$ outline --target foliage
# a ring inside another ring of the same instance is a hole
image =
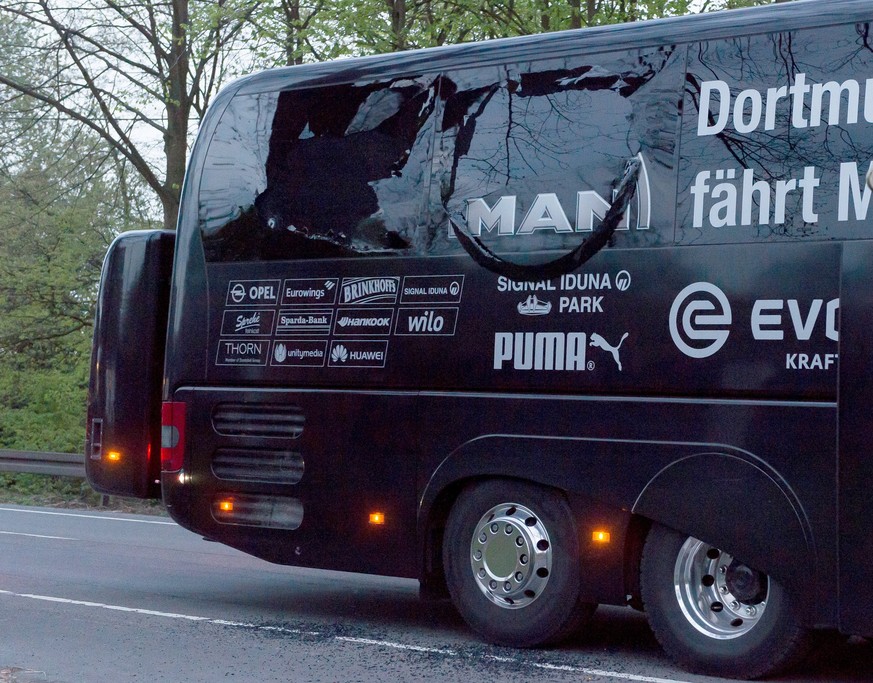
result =
[[[134,513],[166,516],[166,511],[161,502],[157,500],[142,500],[103,496],[93,491],[84,479],[30,474],[0,473],[0,503],[49,507],[105,509]]]
[[[59,117],[56,112],[9,89],[0,89],[0,230],[0,448],[78,452],[83,448],[84,414],[93,309],[102,257],[111,239],[121,230],[146,225],[145,217],[150,211],[135,178],[129,178],[129,167],[88,128]],[[0,26],[0,44],[4,45],[10,71],[24,79],[41,67],[24,58],[33,30],[20,24]]]

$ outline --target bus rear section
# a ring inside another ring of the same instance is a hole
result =
[[[162,394],[148,397],[150,444],[162,433],[161,494],[173,518],[197,533],[278,563],[419,578],[424,595],[449,597],[470,626],[492,643],[525,647],[559,641],[586,625],[598,603],[642,607],[667,653],[693,672],[748,678],[784,670],[803,655],[817,627],[873,636],[873,605],[851,588],[873,579],[865,555],[873,464],[865,458],[871,381],[867,360],[873,315],[868,173],[873,155],[873,70],[868,3],[839,0],[824,19],[814,2],[279,70],[240,80],[214,101],[195,144],[183,194],[166,325]],[[149,459],[145,488],[126,483],[130,491],[154,492]]]

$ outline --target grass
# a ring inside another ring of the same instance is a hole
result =
[[[167,515],[160,500],[142,500],[112,496],[104,496],[94,491],[83,478],[14,473],[0,473],[0,504],[10,504],[48,507],[120,511],[140,514]]]

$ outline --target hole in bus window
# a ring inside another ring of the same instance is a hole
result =
[[[436,86],[435,79],[403,78],[384,83],[352,84],[236,97],[223,114],[209,147],[200,189],[200,222],[207,259],[215,261],[292,259],[405,253],[410,250],[426,197]]]

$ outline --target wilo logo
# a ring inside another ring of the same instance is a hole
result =
[[[669,318],[669,325],[672,338],[678,349],[691,358],[703,359],[713,355],[725,344],[729,335],[729,327],[733,321],[730,303],[721,289],[707,282],[698,282],[685,287],[677,296],[672,305]]]

